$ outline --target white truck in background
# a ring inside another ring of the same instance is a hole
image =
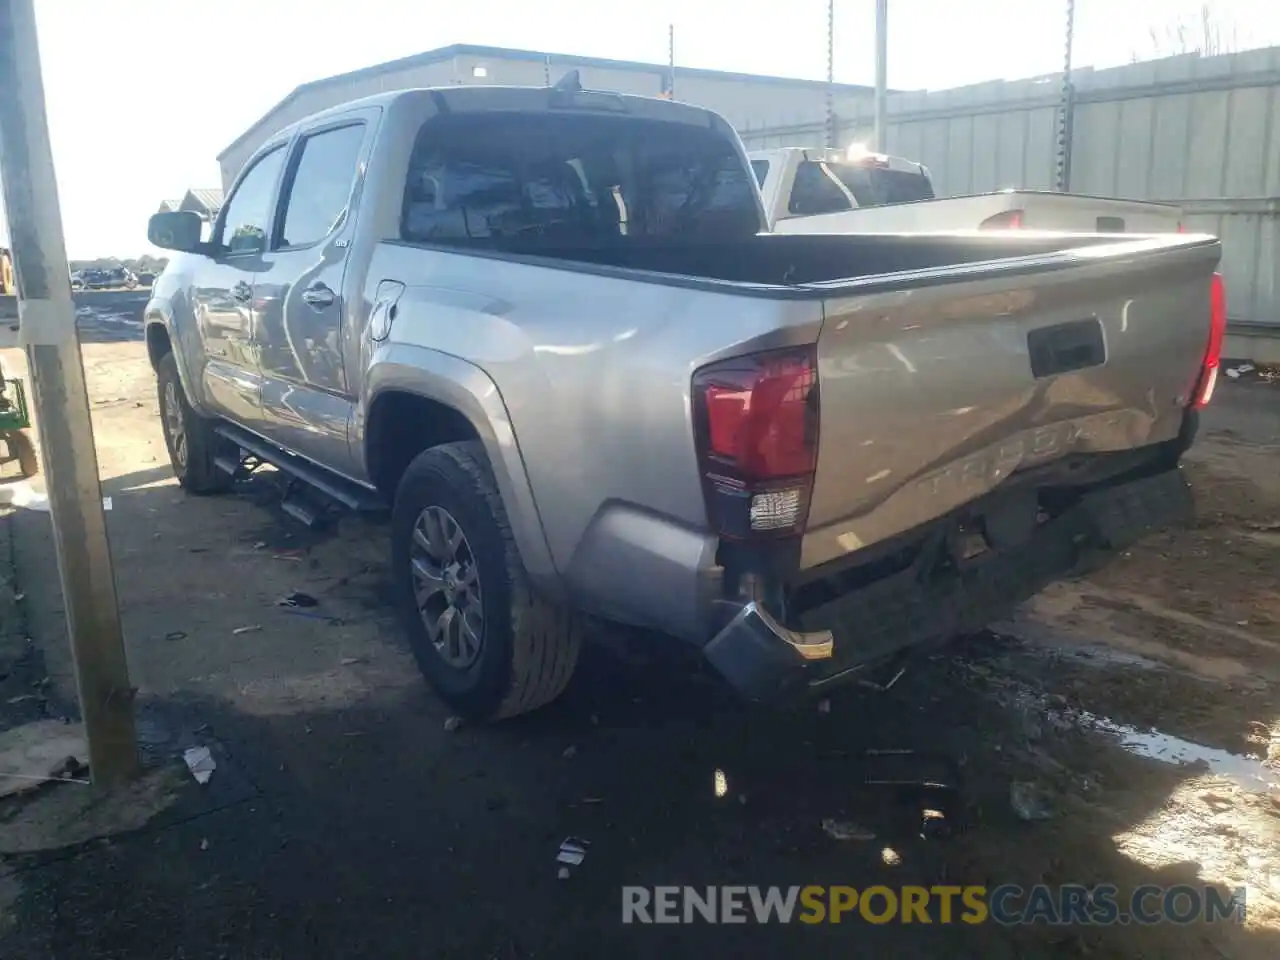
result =
[[[852,148],[847,151],[791,147],[754,151],[748,155],[762,194],[770,229],[774,233],[908,233],[987,229],[1021,229],[1086,233],[1159,233],[1181,231],[1182,209],[1174,205],[1039,191],[1011,190],[968,196],[936,198],[928,168],[915,161]]]

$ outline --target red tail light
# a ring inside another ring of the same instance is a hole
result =
[[[996,214],[982,221],[979,225],[979,229],[1020,229],[1023,225],[1024,211],[1020,209],[1013,209]]]
[[[818,395],[815,347],[809,347],[772,351],[716,363],[696,371],[692,385],[697,451],[711,523],[723,537],[734,539],[785,536],[801,532],[806,522],[816,463],[818,435]]]
[[[1186,233],[1186,226],[1182,221],[1178,221],[1176,229],[1176,232],[1181,233]]]
[[[1225,286],[1222,275],[1214,272],[1211,282],[1210,317],[1210,332],[1205,354],[1192,403],[1194,408],[1202,408],[1210,402],[1215,388],[1220,366],[1222,349],[1227,325],[1227,308]]]

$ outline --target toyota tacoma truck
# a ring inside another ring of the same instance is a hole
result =
[[[757,151],[749,155],[762,195],[770,230],[781,233],[887,233],[938,232],[983,229],[1014,229],[1137,234],[1181,231],[1182,209],[1176,205],[1044,191],[1010,189],[976,195],[936,198],[929,170],[920,163],[899,157],[869,152],[855,146],[845,151],[791,147]]]
[[[686,104],[589,91],[565,81],[551,88],[457,87],[389,92],[318,113],[273,136],[243,168],[207,239],[195,213],[158,213],[148,224],[151,243],[175,252],[145,309],[146,337],[172,469],[190,494],[217,494],[265,462],[327,504],[389,513],[391,577],[417,664],[441,698],[467,718],[505,718],[552,701],[571,678],[587,624],[610,622],[694,644],[731,684],[756,701],[797,696],[895,661],[908,650],[982,627],[1053,580],[1086,570],[1151,530],[1186,518],[1191,496],[1178,467],[1214,385],[1225,318],[1216,238],[1179,234],[1139,238],[1087,235],[770,235],[746,151],[721,116]]]

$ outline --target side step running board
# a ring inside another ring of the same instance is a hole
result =
[[[291,477],[317,490],[351,510],[366,512],[382,512],[388,509],[387,503],[377,493],[334,474],[304,459],[274,447],[254,435],[223,421],[214,428],[216,433],[237,446],[242,452],[274,466]],[[241,465],[230,457],[218,457],[215,462],[219,468],[234,475]]]

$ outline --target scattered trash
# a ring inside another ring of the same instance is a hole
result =
[[[921,814],[921,827],[920,836],[924,839],[937,839],[946,837],[951,834],[950,823],[943,811],[926,807]]]
[[[1253,372],[1256,368],[1254,364],[1250,363],[1244,363],[1233,368],[1229,368],[1225,371],[1228,376],[1234,379],[1239,377],[1243,374]]]
[[[1036,784],[1023,781],[1015,781],[1010,784],[1009,798],[1011,807],[1020,820],[1030,822],[1050,819],[1053,815],[1048,791]]]
[[[259,624],[252,624],[236,628],[232,631],[233,635],[240,635],[258,632],[262,630],[262,626]]]
[[[67,780],[77,780],[81,782],[89,782],[85,778],[88,772],[88,766],[82,763],[74,756],[68,756],[49,770],[49,778]]]
[[[365,662],[364,658],[354,657],[341,658],[340,664],[343,666],[349,666],[363,663]]]
[[[278,601],[278,605],[283,607],[304,608],[312,608],[319,605],[318,600],[312,596],[303,592],[298,591],[290,594],[282,598]]]
[[[34,694],[23,694],[8,699],[6,704],[15,705],[27,701],[43,700],[44,698]]]
[[[582,804],[598,804],[603,802],[603,798],[599,797],[587,797],[582,799]]]
[[[447,732],[453,732],[459,729],[463,724],[462,719],[457,716],[449,716],[444,723],[444,730]]]
[[[881,852],[882,863],[888,866],[897,866],[901,864],[902,858],[900,854],[894,849],[890,847],[884,847]]]
[[[714,772],[714,793],[717,798],[721,798],[726,796],[728,792],[727,776],[724,771],[717,768]]]
[[[821,714],[829,714],[831,711],[831,702],[827,697],[822,699],[817,702],[817,711]]]
[[[209,848],[209,842],[207,838],[202,838],[199,845],[201,851],[207,851]]]
[[[865,827],[855,823],[831,818],[824,818],[821,822],[822,829],[825,834],[833,839],[841,841],[870,841],[876,838],[875,832]]]
[[[216,767],[216,763],[208,746],[188,748],[183,754],[183,758],[189,770],[198,783],[202,785],[207,784]]]
[[[253,544],[252,547],[253,550],[261,550],[267,548],[267,543],[264,541],[258,541]]]
[[[178,630],[179,631],[173,631],[166,633],[164,639],[167,641],[179,641],[187,638],[188,634],[186,632]]]
[[[568,867],[563,865],[558,868],[557,877],[560,880],[567,880],[570,876],[570,872]]]
[[[567,866],[579,866],[585,858],[590,842],[581,838],[567,837],[561,844],[556,858],[557,862],[563,865],[558,872],[559,879],[566,879],[568,875]]]
[[[570,745],[563,751],[562,755],[564,759],[573,759],[577,756],[578,748],[574,745]]]
[[[1250,529],[1261,532],[1271,532],[1280,531],[1280,521],[1265,522],[1251,521],[1245,521],[1244,525]]]
[[[25,598],[25,593],[19,592],[14,595],[15,602],[22,602]]]
[[[301,549],[283,551],[271,555],[271,559],[285,561],[301,562],[303,558]]]
[[[110,496],[102,497],[102,506],[105,511],[109,511],[112,510],[112,499]]]

